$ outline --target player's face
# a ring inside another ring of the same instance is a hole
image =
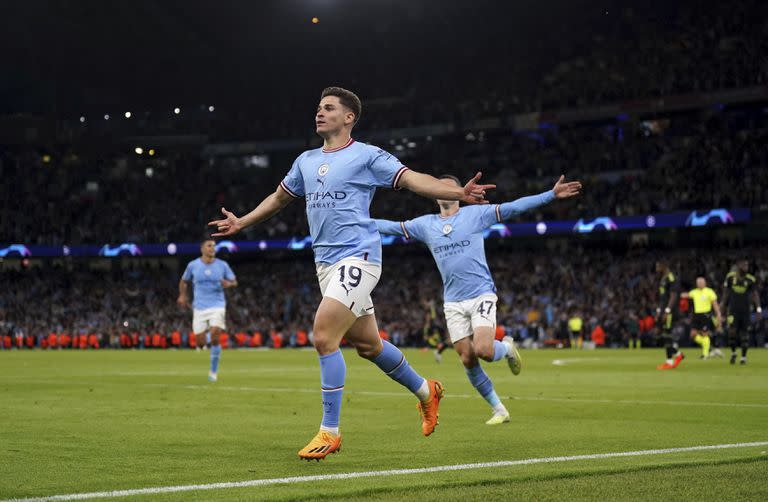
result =
[[[701,277],[696,278],[696,282],[697,288],[702,289],[706,287],[706,282],[705,278]]]
[[[436,201],[439,206],[447,209],[454,205],[454,204],[458,204],[458,201],[454,201],[437,199]],[[453,179],[447,178],[438,180],[446,185],[453,186],[460,186]]]
[[[749,263],[747,260],[743,260],[738,263],[738,267],[741,272],[743,273],[747,273],[749,269]]]
[[[337,133],[345,127],[354,124],[354,114],[343,106],[337,96],[327,96],[322,98],[318,106],[316,114],[316,132],[322,136]]]
[[[202,255],[208,258],[211,258],[215,256],[215,243],[213,240],[204,242],[201,246],[201,251]]]

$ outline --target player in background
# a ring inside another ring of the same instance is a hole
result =
[[[635,311],[630,311],[628,316],[622,323],[622,329],[626,334],[629,349],[641,349],[640,328],[639,320]]]
[[[460,358],[470,382],[493,409],[493,415],[486,423],[493,426],[510,421],[509,413],[496,394],[492,382],[479,363],[479,358],[489,363],[506,359],[513,373],[518,374],[521,369],[520,355],[511,337],[507,336],[501,341],[495,340],[496,316],[496,288],[488,266],[484,246],[484,230],[525,211],[548,203],[557,198],[567,198],[577,195],[582,187],[578,181],[565,183],[562,175],[553,189],[535,196],[524,197],[508,203],[483,206],[460,207],[459,201],[437,200],[441,213],[422,216],[406,221],[375,220],[381,234],[397,235],[420,241],[427,245],[438,267],[444,286],[444,312],[450,338]],[[440,180],[445,184],[457,188],[461,186],[457,178],[445,174]]]
[[[722,309],[727,317],[729,345],[731,349],[730,364],[735,364],[737,356],[736,350],[737,346],[741,346],[741,355],[740,364],[744,365],[747,361],[747,353],[749,345],[750,311],[750,299],[752,302],[759,317],[763,314],[756,286],[756,278],[749,272],[749,261],[745,258],[737,261],[733,271],[727,274],[724,284],[722,299]]]
[[[582,349],[584,340],[584,322],[580,314],[576,308],[572,308],[572,314],[568,320],[568,326],[570,346],[571,349]]]
[[[445,341],[445,340],[441,332],[441,340],[437,344],[436,348],[433,353],[436,362],[441,364],[442,360],[442,353],[450,347],[451,345]]]
[[[710,318],[713,328],[712,334],[710,335],[711,343],[710,358],[724,358],[724,355],[721,349],[725,335],[725,331],[726,317],[723,315],[722,319],[718,319],[716,315],[713,313]],[[721,311],[722,313],[722,306]]]
[[[369,213],[369,205],[377,187],[397,189],[406,188],[424,197],[484,204],[485,191],[495,185],[478,185],[479,173],[464,187],[447,186],[431,176],[411,171],[390,154],[374,146],[356,142],[351,137],[351,130],[360,118],[362,105],[355,93],[336,87],[329,87],[323,91],[315,114],[316,131],[324,140],[324,147],[306,151],[300,155],[274,193],[265,198],[254,210],[240,218],[222,208],[225,219],[209,222],[218,228],[217,236],[228,236],[271,217],[296,198],[304,198],[319,282],[323,297],[315,315],[313,340],[320,362],[323,415],[319,432],[298,454],[301,459],[322,459],[340,449],[339,419],[347,367],[339,347],[343,336],[355,348],[360,356],[372,361],[386,374],[416,395],[422,420],[422,431],[425,436],[431,435],[437,424],[439,403],[444,391],[440,382],[423,378],[412,368],[400,350],[380,337],[370,295],[381,275],[381,238]]]
[[[678,309],[679,289],[679,284],[675,275],[671,272],[668,262],[664,260],[658,260],[655,265],[655,269],[660,278],[659,287],[659,306],[656,310],[656,326],[665,344],[666,358],[665,363],[658,365],[657,369],[662,370],[675,369],[685,357],[683,353],[679,351],[673,334],[673,326]]]
[[[192,324],[197,347],[203,347],[206,342],[206,333],[210,333],[210,368],[208,376],[208,381],[217,382],[219,361],[221,355],[220,334],[226,327],[226,300],[224,289],[237,287],[237,280],[232,270],[226,261],[216,258],[215,242],[210,238],[201,242],[201,257],[189,262],[179,283],[179,294],[177,302],[182,308],[189,308],[189,283],[192,283],[193,297],[193,320]]]
[[[711,316],[713,309],[717,317],[718,324],[722,324],[722,317],[716,294],[711,288],[707,287],[706,280],[703,276],[696,277],[696,288],[681,296],[691,298],[693,302],[694,311],[691,328],[691,337],[696,343],[702,347],[702,352],[701,359],[708,359],[710,356],[710,346],[711,344],[710,333],[713,327]]]
[[[442,354],[446,349],[450,347],[450,343],[446,343],[445,335],[445,331],[441,325],[438,316],[437,306],[434,299],[424,300],[422,304],[426,311],[423,329],[424,339],[432,346],[436,348],[433,352],[436,363],[442,363]]]

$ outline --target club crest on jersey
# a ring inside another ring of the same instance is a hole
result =
[[[442,229],[443,234],[447,236],[448,235],[451,233],[452,229],[452,225],[448,224],[445,224]]]
[[[325,176],[329,170],[330,166],[327,164],[323,164],[319,167],[318,171],[318,175],[321,176]]]
[[[211,271],[210,269],[206,269],[205,271],[204,269],[204,275],[209,276],[210,276],[212,272]]]

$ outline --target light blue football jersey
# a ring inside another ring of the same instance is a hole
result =
[[[508,203],[493,205],[478,205],[461,207],[454,215],[445,218],[438,214],[426,215],[402,222],[397,222],[386,220],[374,220],[381,234],[396,235],[420,241],[427,245],[437,265],[443,281],[445,302],[456,302],[471,299],[484,294],[497,292],[487,263],[484,246],[484,230],[493,225],[529,209],[548,203],[555,198],[552,190],[538,195],[526,197]]]
[[[293,197],[304,197],[315,259],[317,263],[333,264],[344,258],[356,257],[375,263],[381,263],[381,241],[377,227],[369,212],[369,207],[377,187],[396,188],[402,175],[407,169],[396,157],[377,147],[350,140],[345,146],[333,150],[315,149],[304,152],[296,160],[291,169],[281,183],[282,188]]]
[[[231,280],[235,280],[235,275],[227,262],[219,259],[215,259],[209,264],[204,263],[200,257],[190,262],[189,262],[182,276],[182,280],[193,282],[193,309],[200,310],[214,308],[226,308],[226,300],[223,288],[221,284],[222,279]]]

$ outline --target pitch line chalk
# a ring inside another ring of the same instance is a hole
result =
[[[235,482],[225,482],[205,484],[170,486],[85,493],[54,495],[35,498],[13,499],[4,500],[0,502],[52,502],[101,498],[111,498],[169,493],[226,489],[299,483],[372,477],[384,477],[442,472],[459,471],[549,463],[657,455],[699,451],[768,446],[768,441],[737,443],[621,452],[581,455],[534,458],[519,460],[461,464],[407,469],[398,469],[378,471],[368,471],[321,475],[261,479]]]

